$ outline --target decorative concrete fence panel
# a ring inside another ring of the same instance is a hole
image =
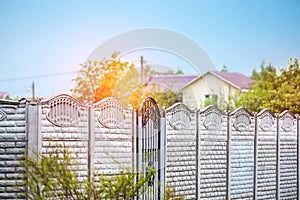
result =
[[[79,177],[83,180],[88,176],[89,155],[88,151],[89,143],[89,110],[87,106],[81,104],[74,99],[69,96],[65,95],[60,95],[46,101],[42,101],[39,106],[38,113],[38,137],[41,141],[38,141],[38,151],[47,154],[57,150],[58,147],[62,147],[68,149],[72,156],[74,160],[74,164],[73,169],[78,173]]]
[[[27,151],[30,156],[34,156],[33,152],[47,154],[52,153],[58,146],[67,147],[74,159],[73,169],[78,173],[80,181],[90,177],[93,172],[101,174],[118,174],[121,169],[130,169],[134,172],[147,174],[147,167],[153,166],[158,172],[153,178],[153,182],[147,184],[152,188],[142,199],[162,199],[166,184],[175,189],[177,195],[189,199],[299,199],[300,149],[300,119],[287,111],[280,114],[273,114],[268,110],[264,110],[259,113],[250,113],[243,107],[232,112],[224,112],[213,106],[208,107],[203,110],[191,110],[183,104],[178,103],[162,111],[158,107],[153,98],[147,98],[143,103],[140,110],[135,110],[130,107],[125,107],[115,99],[109,98],[97,103],[87,105],[81,104],[68,95],[59,95],[50,99],[39,102],[29,102],[24,99],[19,101],[10,101],[0,100],[0,199],[25,199],[24,194],[27,188],[26,183],[26,175],[20,163],[24,159],[23,154]]]
[[[132,120],[132,116],[133,110],[125,107],[112,98],[107,98],[102,101],[92,105],[83,105],[68,95],[60,95],[46,101],[43,101],[37,105],[36,115],[37,119],[35,137],[37,140],[36,152],[49,153],[54,151],[59,147],[66,147],[72,155],[76,164],[74,168],[78,173],[80,177],[85,178],[93,173],[115,174],[121,169],[131,169],[133,165],[132,134],[133,127]]]
[[[239,109],[229,115],[229,130],[230,138],[229,142],[230,150],[230,167],[228,168],[230,171],[230,199],[253,199],[253,194],[254,176],[253,178],[254,170],[254,131],[255,127],[254,118],[247,110],[243,109]]]
[[[92,167],[95,173],[116,174],[120,170],[133,169],[133,162],[134,154],[132,145],[133,139],[133,129],[134,125],[132,121],[133,119],[133,109],[122,106],[119,102],[112,98],[108,98],[93,105],[91,109],[91,149],[90,149],[92,157],[91,156]]]
[[[178,103],[166,110],[166,177],[166,181],[171,187],[175,188],[178,195],[183,195],[187,199],[196,199],[197,175],[197,134],[197,115],[196,111],[191,110],[183,104]]]
[[[255,183],[254,192],[256,199],[262,199],[260,200],[269,199],[276,199],[276,183],[277,177],[276,173],[277,165],[277,161],[276,157],[277,153],[276,149],[277,145],[277,135],[276,133],[277,129],[276,122],[276,118],[269,110],[264,110],[257,114],[256,122],[255,149],[255,170],[254,177]]]
[[[24,192],[26,189],[25,174],[23,169],[21,167],[19,162],[23,160],[23,156],[26,150],[27,146],[27,101],[23,99],[19,101],[8,101],[0,100],[0,199],[24,199]]]
[[[199,187],[198,193],[199,199],[226,199],[227,189],[227,176],[229,171],[227,170],[229,165],[227,160],[228,158],[228,151],[227,147],[228,137],[228,119],[227,114],[215,107],[211,106],[204,110],[199,112],[198,132],[199,136],[198,167],[198,172],[199,180],[198,189]]]
[[[277,130],[279,131],[277,136],[277,140],[279,144],[277,147],[278,157],[277,163],[278,170],[277,168],[278,180],[278,195],[280,199],[297,199],[298,173],[297,171],[299,170],[298,165],[299,158],[298,151],[298,136],[297,131],[299,134],[297,127],[299,128],[296,120],[290,113],[286,111],[279,115],[277,121],[278,119],[278,125]]]

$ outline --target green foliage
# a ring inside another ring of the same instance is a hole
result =
[[[236,101],[236,107],[242,106],[253,112],[258,112],[265,108],[278,113],[288,110],[293,113],[300,113],[300,95],[299,91],[300,87],[299,82],[300,84],[300,64],[298,58],[289,59],[288,64],[288,68],[280,70],[280,75],[277,75],[275,67],[270,64],[266,66],[262,63],[260,73],[253,69],[252,77],[255,81],[253,87],[245,94],[240,96]]]
[[[71,165],[72,159],[70,155],[66,149],[56,149],[56,151],[50,154],[35,154],[36,159],[25,155],[26,158],[22,165],[24,168],[28,177],[27,183],[28,185],[28,190],[26,194],[28,199],[32,199],[43,200],[48,198],[67,199],[73,199],[76,197],[80,197],[83,195],[80,191],[81,186],[77,179],[76,175],[70,167]]]
[[[177,68],[177,70],[175,71],[172,69],[168,70],[165,74],[176,74],[177,75],[184,74],[183,70],[181,68]]]
[[[120,53],[118,52],[113,53],[110,58],[106,58],[100,61],[89,61],[85,64],[81,64],[81,69],[77,73],[77,77],[71,81],[75,82],[75,87],[71,90],[73,97],[77,99],[79,102],[86,103],[91,103],[102,99],[108,96],[112,96],[113,91],[117,81],[121,79],[121,77],[128,69],[133,68],[133,64],[127,62],[123,62],[117,58]],[[103,92],[95,93],[97,88]]]
[[[115,89],[113,96],[125,105],[131,104],[133,108],[138,109],[140,105],[145,98],[149,96],[154,98],[159,105],[163,107],[168,107],[179,101],[179,95],[170,90],[162,90],[159,85],[155,83],[151,83],[151,85],[147,84],[141,84],[141,79],[140,74],[137,69],[133,69],[129,71],[123,78],[118,84]],[[151,75],[155,75],[156,72],[148,65],[145,65],[144,71],[145,77],[150,77]],[[179,70],[175,73],[181,73]],[[148,81],[147,79],[143,81]]]
[[[211,105],[218,106],[218,104],[217,95],[207,95],[204,101],[204,105],[205,107]]]
[[[224,66],[222,67],[221,72],[228,72],[228,67],[226,65],[222,65]]]
[[[85,64],[80,64],[81,68],[77,73],[77,77],[71,81],[75,82],[75,86],[74,89],[71,89],[72,95],[75,98],[80,102],[84,102],[85,103],[90,102],[94,102],[94,96],[96,89],[98,85],[98,82],[108,61],[107,60],[103,60],[103,62],[93,62],[89,61]]]
[[[179,99],[177,94],[170,90],[167,90],[162,92],[159,87],[155,84],[151,85],[153,86],[144,85],[140,87],[133,92],[130,97],[130,102],[129,102],[133,107],[134,108],[138,109],[143,100],[147,97],[153,97],[157,103],[160,107],[169,107],[180,100],[177,99]]]
[[[89,61],[85,64],[81,64],[81,69],[77,73],[77,78],[73,79],[76,85],[74,89],[71,89],[72,95],[75,98],[80,102],[85,103],[91,103],[99,101],[107,97],[113,96],[117,99],[124,105],[132,104],[134,108],[138,108],[143,99],[147,96],[153,96],[160,104],[162,106],[168,107],[177,101],[178,97],[171,91],[164,92],[151,90],[152,91],[143,91],[141,95],[141,89],[150,76],[158,73],[149,65],[145,65],[144,70],[143,83],[142,82],[139,71],[131,64],[127,62],[123,62],[118,59],[119,52],[115,52],[111,57],[111,58],[93,62]],[[167,74],[183,74],[182,70],[178,68],[177,71],[170,70]]]
[[[175,189],[172,187],[168,185],[166,187],[165,193],[163,197],[163,200],[184,200],[184,196],[182,195],[177,195]]]
[[[281,74],[275,79],[273,85],[273,90],[269,92],[271,93],[271,97],[269,100],[264,103],[265,107],[271,108],[273,112],[283,112],[284,110],[288,110],[293,113],[300,113],[300,83],[300,64],[298,59],[294,57],[294,61],[292,58],[288,62],[288,68],[280,70]]]
[[[0,96],[0,99],[11,100],[19,100],[19,97],[18,96],[12,97],[11,97],[8,95],[4,96]]]
[[[262,61],[260,68],[261,66],[261,71],[259,72],[257,72],[254,68],[252,72],[251,78],[256,81],[272,81],[276,75],[276,69],[270,62],[267,66],[264,61],[263,63]]]
[[[180,68],[178,68],[175,74],[180,75],[180,74],[184,74],[183,70]]]
[[[234,99],[236,100],[235,103],[237,107],[244,107],[248,109],[249,111],[254,112],[258,112],[263,109],[265,108],[265,102],[270,101],[268,100],[272,97],[274,90],[274,82],[277,76],[276,69],[270,62],[267,66],[263,61],[261,64],[261,70],[262,71],[258,72],[254,69],[252,72],[251,78],[255,81],[252,87],[248,92],[244,94],[239,97],[236,96]]]
[[[153,94],[153,98],[154,97],[156,101],[159,106],[167,108],[171,106],[175,103],[179,101],[179,99],[178,95],[171,90],[168,90],[164,92],[157,92]]]
[[[71,199],[82,200],[113,199],[128,200],[135,199],[149,190],[147,182],[151,180],[156,173],[155,168],[148,168],[145,176],[142,174],[138,174],[139,177],[134,173],[129,170],[122,170],[116,175],[94,174],[90,181],[87,176],[85,181],[79,181],[75,168],[76,164],[67,148],[57,147],[53,152],[46,154],[35,154],[34,157],[25,156],[25,161],[22,161],[22,165],[26,172],[28,189],[25,194],[28,199],[43,200],[48,199],[52,199],[73,200]],[[168,191],[165,196],[167,196],[166,200],[174,196],[174,191]]]
[[[139,80],[140,79],[138,70],[136,69],[131,69],[133,70],[129,70],[126,75],[122,78],[116,86],[113,96],[115,98],[119,101],[124,105],[127,106],[129,103],[130,96],[133,91],[137,88],[138,88],[140,83]]]
[[[140,194],[144,194],[148,189],[148,188],[146,183],[155,175],[156,171],[153,167],[148,172],[146,176],[140,175],[138,179],[136,175],[129,170],[123,171],[121,171],[119,175],[114,176],[104,175],[101,176],[99,188],[100,195],[98,195],[98,198],[103,199],[132,199]],[[137,182],[135,184],[136,178]]]

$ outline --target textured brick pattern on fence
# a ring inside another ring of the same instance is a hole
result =
[[[256,162],[257,168],[257,199],[265,200],[266,199],[276,199],[276,168],[277,164],[276,157],[276,147],[277,143],[276,130],[276,126],[273,124],[276,124],[276,117],[271,113],[267,111],[262,111],[257,117],[257,140],[256,138],[257,146],[257,164]]]
[[[200,148],[199,149],[199,179],[200,179],[199,183],[200,199],[226,199],[227,183],[226,175],[227,173],[227,115],[214,107],[211,107],[206,110],[199,113],[199,135],[200,139],[199,144]]]
[[[226,113],[213,106],[209,107],[204,110],[191,110],[182,104],[177,104],[165,110],[164,121],[160,133],[164,135],[166,145],[162,154],[166,156],[164,160],[166,185],[173,186],[178,195],[183,195],[187,199],[299,199],[299,156],[300,119],[286,111],[280,114],[274,114],[267,110],[254,114],[242,109]],[[54,150],[57,145],[67,146],[78,164],[73,166],[83,181],[92,172],[115,174],[121,169],[129,168],[136,172],[138,168],[137,162],[139,155],[136,155],[138,145],[137,138],[139,127],[139,122],[136,111],[129,107],[124,107],[118,102],[110,98],[93,105],[82,105],[68,95],[60,95],[51,99],[35,103],[30,103],[25,100],[15,101],[8,101],[0,100],[0,199],[24,199],[24,193],[26,186],[25,172],[21,168],[20,163],[25,152],[33,150],[39,152],[48,153]]]
[[[196,113],[189,110],[182,105],[178,104],[178,105],[167,110],[166,115],[167,120],[166,129],[167,134],[166,137],[166,180],[170,187],[175,188],[178,195],[183,195],[187,199],[196,199],[196,170],[197,166],[196,147],[197,142],[196,131]]]
[[[38,130],[40,130],[41,140],[41,145],[38,151],[47,154],[55,151],[58,147],[62,147],[67,148],[73,158],[75,163],[72,167],[77,173],[79,177],[82,181],[88,177],[88,145],[89,141],[88,130],[89,116],[88,107],[82,105],[68,96],[59,96],[54,98],[47,101],[42,102],[39,108],[39,125]]]
[[[231,122],[230,126],[232,127],[231,136],[231,157],[230,162],[231,170],[231,182],[230,191],[231,199],[253,199],[253,188],[254,182],[253,178],[254,166],[254,123],[254,118],[246,110],[242,109],[235,112],[230,115]]]
[[[297,159],[298,155],[297,154],[297,122],[287,111],[280,116],[279,123],[280,128],[279,131],[279,138],[280,144],[279,148],[280,150],[279,154],[280,154],[279,158],[280,162],[279,167],[280,165],[280,199],[297,199],[297,170],[298,166]]]
[[[92,142],[92,158],[93,166],[95,173],[116,174],[120,169],[124,170],[131,169],[133,164],[132,133],[133,129],[132,120],[132,109],[124,107],[119,103],[110,98],[105,101],[93,105],[94,109],[92,109],[92,117],[91,122],[93,127],[91,131],[93,136],[91,136]]]
[[[23,170],[20,165],[20,161],[23,160],[23,156],[26,150],[27,142],[27,128],[26,123],[27,105],[26,107],[27,102],[23,100],[19,102],[15,102],[5,101],[0,100],[0,199],[20,199],[25,198],[23,194],[26,188],[25,181],[25,175]]]

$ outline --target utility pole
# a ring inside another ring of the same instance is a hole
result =
[[[31,87],[32,93],[32,101],[36,100],[35,99],[35,86],[33,81],[32,84],[32,89]]]
[[[143,56],[140,57],[141,69],[141,84],[143,84],[144,80],[143,81],[144,77],[144,61]]]

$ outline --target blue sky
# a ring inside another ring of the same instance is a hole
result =
[[[12,96],[31,96],[30,85],[34,80],[37,96],[51,96],[61,92],[68,93],[70,88],[74,85],[70,80],[76,76],[70,72],[79,70],[80,66],[94,49],[105,41],[118,34],[136,29],[149,27],[160,28],[176,31],[192,39],[202,47],[214,62],[217,69],[221,69],[224,64],[232,71],[250,75],[253,68],[259,69],[260,64],[264,59],[266,63],[270,62],[277,67],[285,67],[289,57],[300,57],[300,2],[296,0],[280,1],[269,0],[259,1],[174,1],[132,1],[50,0],[0,0],[0,64],[1,68],[0,79],[0,91],[7,91]],[[159,64],[160,60],[151,60]],[[180,64],[176,67],[186,68]],[[49,76],[52,74],[60,74],[62,75]],[[47,75],[42,77],[36,77],[40,75]]]

